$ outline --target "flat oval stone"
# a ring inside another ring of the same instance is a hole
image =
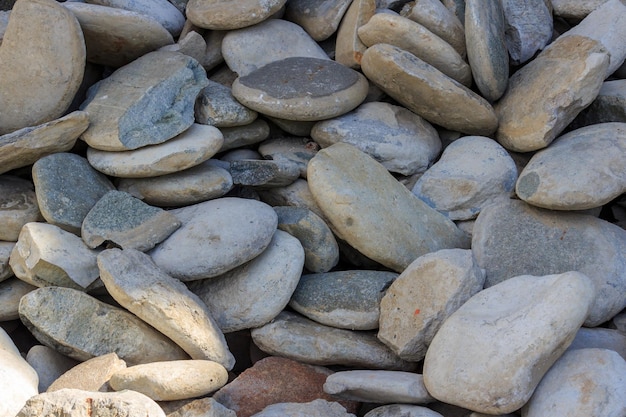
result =
[[[526,62],[532,58],[536,53],[552,41],[553,29],[553,23],[552,6],[560,0],[531,0],[521,3],[516,0],[503,0],[502,5],[506,25],[505,36],[506,47],[512,63],[518,65]]]
[[[255,414],[256,417],[287,417],[310,416],[339,417],[351,417],[355,414],[348,413],[342,405],[336,402],[331,402],[321,399],[317,399],[307,403],[296,402],[290,403],[279,403],[269,405],[260,412]]]
[[[368,88],[367,79],[361,74],[338,63],[330,60],[304,57],[292,57],[270,63],[234,81],[232,88],[233,95],[244,105],[264,114],[275,117],[291,120],[311,121],[331,118],[345,113],[357,107],[366,97]]]
[[[246,125],[253,122],[257,116],[256,112],[247,108],[237,101],[232,95],[230,88],[219,83],[209,80],[209,85],[203,88],[200,92],[196,100],[195,107],[195,119],[197,123],[214,126],[219,128]]]
[[[199,164],[207,160],[216,154],[222,146],[224,141],[222,133],[216,127],[193,123],[191,127],[173,138],[161,143],[132,150],[116,152],[99,150],[91,147],[87,149],[87,159],[94,168],[103,173],[110,176],[124,178],[145,178],[159,176],[181,171]]]
[[[271,207],[259,201],[230,197],[209,201],[171,211],[182,223],[182,227],[155,248],[150,253],[155,263],[170,275],[184,281],[214,277],[222,274],[258,256],[269,244],[277,226],[277,215]]]
[[[485,99],[445,75],[435,68],[408,52],[389,44],[376,44],[365,51],[361,64],[364,74],[385,92],[410,110],[431,122],[446,128],[472,135],[491,135],[499,124],[493,108]]]
[[[446,248],[461,248],[469,245],[463,234],[450,220],[427,205],[416,197],[393,177],[385,168],[369,156],[349,144],[338,143],[320,151],[310,162],[308,168],[308,183],[315,200],[340,237],[364,255],[399,273],[418,257],[426,253]]]
[[[75,15],[84,34],[86,47],[86,59],[92,63],[114,67],[121,67],[144,55],[161,47],[173,43],[173,36],[159,22],[144,14],[117,8],[85,3],[70,2],[63,5]]]
[[[48,392],[58,391],[62,389],[78,389],[90,391],[96,391],[107,392],[112,390],[108,383],[112,375],[116,372],[126,368],[126,362],[118,357],[116,353],[113,352],[89,359],[74,366],[58,377],[47,389]]]
[[[336,328],[355,330],[373,330],[379,327],[380,303],[386,290],[397,277],[396,273],[384,271],[353,270],[351,271],[338,271],[315,274],[305,274],[301,277],[289,303],[293,309],[308,318],[319,323]]]
[[[565,18],[571,18],[580,20],[583,19],[594,10],[603,4],[607,2],[607,0],[551,0],[553,8],[554,15]]]
[[[166,0],[135,0],[131,2],[120,0],[88,0],[86,3],[117,8],[131,11],[151,17],[158,22],[171,33],[172,36],[178,36],[181,32],[185,23],[185,17],[173,4]]]
[[[285,15],[285,19],[293,22],[301,26],[316,41],[322,41],[328,38],[337,31],[342,18],[351,4],[352,0],[291,0],[286,4]]]
[[[130,365],[160,361],[188,359],[187,354],[171,340],[126,310],[106,304],[80,291],[59,287],[44,287],[31,292],[21,298],[19,309],[20,319],[41,343],[79,361],[84,361],[96,356],[114,352]]]
[[[186,15],[191,22],[198,27],[213,30],[228,30],[237,29],[253,25],[262,22],[281,9],[285,4],[286,0],[239,0],[235,1],[229,0],[191,0],[187,3],[186,10]]]
[[[41,124],[62,116],[70,105],[81,84],[85,68],[85,46],[82,30],[73,14],[55,0],[42,0],[26,1],[22,0],[15,3],[12,8],[10,18],[0,46],[0,101],[2,108],[0,115],[0,136],[22,128]]]
[[[224,138],[224,142],[219,152],[255,144],[263,141],[269,137],[270,133],[270,128],[268,124],[265,120],[259,118],[246,125],[231,127],[226,127],[220,128]]]
[[[289,185],[295,181],[300,175],[300,165],[285,159],[281,160],[237,159],[230,163],[229,171],[232,177],[234,184],[239,185],[257,188],[266,188],[281,187]]]
[[[440,401],[488,414],[504,414],[517,410],[527,402],[544,375],[563,353],[584,321],[596,296],[593,284],[589,278],[578,272],[568,272],[563,274],[542,276],[521,275],[510,279],[480,292],[468,300],[446,320],[435,335],[426,354],[423,373],[425,385],[431,395]]]
[[[534,154],[519,176],[516,185],[516,193],[523,200],[532,205],[553,210],[582,210],[602,206],[626,191],[626,123],[600,123],[574,130],[558,138],[548,147]]]
[[[26,223],[38,221],[43,219],[39,211],[33,183],[27,180],[13,176],[5,175],[0,175],[0,225],[0,240],[5,241],[17,241],[21,229]]]

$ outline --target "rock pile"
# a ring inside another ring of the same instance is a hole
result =
[[[241,0],[91,0],[60,3],[54,0],[0,1],[0,143],[0,417],[56,415],[201,416],[574,416],[626,416],[626,0],[587,0]]]

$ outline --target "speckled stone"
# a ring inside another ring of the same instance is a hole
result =
[[[197,123],[214,126],[219,128],[245,125],[253,122],[256,118],[258,114],[242,105],[233,97],[230,88],[214,81],[209,80],[209,85],[203,88],[200,92],[196,100],[195,109],[195,119]]]
[[[37,200],[42,216],[50,223],[74,233],[79,234],[84,219],[87,214],[100,198],[114,187],[104,175],[93,169],[86,159],[76,154],[66,153],[56,153],[39,159],[33,166],[32,172]]]
[[[253,25],[262,22],[281,9],[285,4],[286,0],[268,0],[264,1],[254,0],[239,0],[235,2],[228,0],[211,0],[207,1],[199,0],[188,0],[186,8],[186,14],[188,19],[195,25],[201,28],[213,30],[228,30],[237,29]]]
[[[378,328],[379,323],[380,303],[387,289],[397,277],[396,273],[384,271],[350,270],[315,274],[306,274],[302,276],[291,298],[289,305],[296,311],[312,320],[331,327],[354,330],[373,330]]]
[[[78,389],[88,391],[108,392],[113,391],[108,383],[111,377],[114,373],[126,368],[126,362],[119,358],[116,353],[112,352],[89,359],[76,365],[61,375],[48,387],[47,392],[58,391],[62,389]]]
[[[351,4],[352,0],[291,0],[286,4],[285,19],[292,21],[301,26],[315,41],[322,41],[329,38],[338,28],[342,18]]]
[[[293,162],[285,159],[279,160],[263,160],[243,159],[241,160],[235,160],[230,163],[229,171],[233,180],[233,184],[258,188],[266,188],[281,187],[289,185],[295,181],[300,175],[300,166]]]
[[[0,281],[0,322],[19,319],[18,307],[21,297],[31,291],[35,290],[37,287],[15,277]]]
[[[0,241],[17,241],[22,226],[27,223],[43,220],[39,210],[33,183],[30,181],[13,176],[5,175],[0,175],[0,225]]]
[[[317,142],[305,137],[276,137],[264,141],[260,143],[257,150],[263,158],[273,160],[286,160],[297,164],[300,169],[300,176],[306,179],[306,171],[308,163],[312,157],[316,154],[320,147]]]
[[[337,30],[335,49],[335,60],[343,65],[347,66],[354,69],[359,69],[362,56],[367,47],[361,40],[357,32],[360,27],[369,21],[376,11],[376,0],[354,0],[346,12]]]
[[[506,27],[505,34],[505,39],[507,50],[513,64],[518,65],[526,62],[534,56],[538,51],[543,49],[546,45],[552,41],[553,31],[553,26],[552,5],[555,1],[545,0],[532,0],[521,3],[515,0],[503,0],[502,3]]]

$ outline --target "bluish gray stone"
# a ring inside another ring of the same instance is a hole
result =
[[[300,176],[306,179],[306,171],[308,163],[312,157],[316,154],[320,147],[317,143],[309,138],[303,137],[277,137],[266,140],[259,144],[258,151],[263,158],[274,160],[287,160],[297,164],[300,169]]]
[[[229,171],[232,177],[234,184],[259,188],[266,188],[281,187],[289,185],[295,181],[300,175],[300,166],[296,163],[286,159],[272,160],[262,160],[244,159],[242,160],[235,160],[230,163]]]
[[[505,35],[506,46],[513,65],[518,65],[524,63],[533,57],[537,51],[542,50],[547,44],[551,42],[553,34],[553,26],[552,5],[550,0],[531,0],[521,3],[515,0],[502,0],[502,7],[504,12],[505,24],[506,28]]]
[[[618,330],[599,327],[591,328],[582,327],[578,331],[568,350],[593,348],[608,349],[617,352],[626,361],[626,335]]]
[[[196,100],[195,109],[195,119],[197,123],[215,126],[219,128],[246,125],[253,122],[257,116],[257,112],[247,108],[237,101],[232,95],[230,88],[214,81],[209,80],[209,84],[201,90]]]

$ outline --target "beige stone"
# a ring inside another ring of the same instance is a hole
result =
[[[116,353],[112,352],[104,355],[95,357],[79,364],[70,369],[58,378],[47,388],[47,392],[52,392],[67,388],[89,391],[94,391],[107,392],[112,391],[108,383],[114,373],[126,368],[126,362],[119,358]]]
[[[281,9],[287,0],[239,0],[235,1],[229,0],[191,0],[187,3],[186,14],[189,20],[198,27],[214,30],[228,30],[237,29],[253,25],[262,22]]]
[[[582,19],[585,17],[597,8],[609,0],[550,0],[552,4],[554,15],[564,18],[577,19]]]
[[[38,376],[36,372],[22,357],[17,347],[7,333],[0,327],[0,415],[10,417],[14,416],[24,405],[31,396],[37,395],[38,391]]]
[[[354,0],[348,9],[342,20],[337,32],[337,39],[335,49],[335,60],[340,63],[354,69],[360,68],[360,63],[363,53],[368,48],[360,39],[357,32],[360,27],[368,22],[374,14],[376,10],[376,0]]]
[[[23,225],[30,222],[40,221],[44,220],[39,210],[33,183],[28,180],[13,176],[3,175],[0,178],[0,225],[0,241],[9,241],[13,242],[17,241],[20,231]]]
[[[59,3],[53,0],[19,0],[13,7],[0,50],[0,101],[2,108],[0,115],[0,134],[6,134],[22,128],[41,124],[58,118],[67,110],[79,88],[83,77],[85,66],[85,48],[82,31],[75,17]]]

